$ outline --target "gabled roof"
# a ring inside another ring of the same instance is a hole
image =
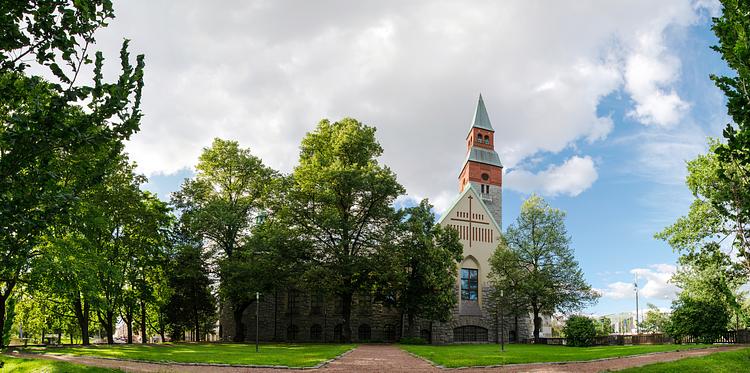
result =
[[[467,193],[472,193],[474,199],[478,201],[480,205],[484,210],[487,216],[489,217],[492,224],[497,230],[498,232],[502,234],[502,230],[500,226],[496,221],[490,212],[490,211],[470,182],[464,190],[449,206],[443,213],[436,223],[440,224],[446,219],[449,214],[463,198]]]
[[[483,101],[482,95],[480,94],[472,123],[472,129],[474,127],[492,131],[494,132],[488,115],[486,109],[485,105]]]

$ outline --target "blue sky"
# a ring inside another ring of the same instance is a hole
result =
[[[465,139],[480,91],[496,132],[496,147],[505,165],[503,227],[513,222],[523,199],[533,192],[543,195],[550,204],[567,212],[567,225],[575,252],[588,281],[605,295],[598,304],[585,312],[601,314],[633,310],[632,274],[641,275],[642,301],[668,307],[676,289],[668,283],[677,255],[652,236],[686,211],[692,198],[684,185],[684,162],[705,151],[707,136],[719,136],[726,120],[723,97],[707,76],[728,73],[719,56],[708,47],[716,42],[710,28],[710,16],[720,10],[715,0],[533,2],[363,1],[355,5],[344,2],[231,2],[220,9],[199,1],[175,2],[139,0],[115,3],[118,18],[99,35],[97,47],[114,57],[123,37],[130,38],[133,52],[146,53],[146,85],[143,101],[145,115],[141,130],[127,145],[127,150],[150,181],[145,187],[166,199],[192,171],[201,150],[215,137],[235,139],[280,172],[290,172],[297,160],[299,140],[322,118],[354,117],[378,129],[377,135],[385,150],[382,161],[395,171],[409,194],[398,202],[407,205],[427,196],[441,212],[457,195],[457,179],[465,154]]]

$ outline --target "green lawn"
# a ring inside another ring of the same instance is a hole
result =
[[[496,344],[461,344],[457,345],[432,346],[428,345],[402,345],[400,348],[431,361],[439,365],[452,368],[462,367],[544,362],[579,361],[634,355],[655,352],[672,351],[706,347],[706,345],[653,345],[617,346],[576,347],[541,345],[519,344],[506,345],[504,354],[500,352],[500,346]]]
[[[731,373],[750,371],[750,349],[742,349],[735,351],[716,353],[708,356],[688,358],[672,362],[658,363],[652,364],[637,368],[632,368],[620,371],[629,373],[640,372],[650,373],[671,372],[689,373],[706,372]]]
[[[310,367],[335,357],[355,347],[355,345],[325,344],[260,344],[260,352],[256,353],[254,344],[218,344],[214,343],[192,344],[183,344],[145,345],[115,345],[111,346],[101,345],[86,347],[69,347],[41,349],[37,348],[28,348],[25,352],[47,353],[116,358],[147,361],[189,363],[212,363],[246,365],[269,365],[295,367]]]
[[[108,373],[121,372],[120,370],[116,370],[92,367],[62,362],[37,359],[23,359],[0,355],[0,362],[4,363],[4,367],[0,368],[0,372],[27,372],[50,373]]]

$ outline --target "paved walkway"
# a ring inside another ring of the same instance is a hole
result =
[[[442,372],[447,373],[453,371],[463,373],[498,372],[573,372],[578,373],[599,372],[607,370],[616,370],[658,362],[672,361],[688,357],[702,356],[718,352],[744,348],[748,346],[729,346],[673,352],[669,352],[577,363],[524,364],[485,368],[440,369],[421,359],[413,356],[392,345],[362,345],[339,359],[334,361],[319,369],[296,370],[300,372],[320,373],[339,372],[356,372],[373,373],[378,372],[393,373]],[[294,371],[295,369],[226,367],[218,366],[200,366],[177,364],[171,365],[59,355],[15,354],[13,356],[54,360],[101,367],[122,369],[127,372],[173,372],[266,373],[278,373]]]

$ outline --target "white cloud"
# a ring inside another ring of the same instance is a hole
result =
[[[665,33],[696,22],[698,9],[707,5],[682,0],[590,2],[552,2],[541,6],[527,1],[505,2],[479,1],[468,4],[449,1],[274,2],[229,2],[219,6],[203,1],[131,1],[115,3],[117,18],[99,34],[97,47],[103,49],[112,67],[123,37],[131,38],[132,53],[146,53],[143,129],[126,146],[142,173],[171,173],[194,166],[201,149],[215,136],[237,139],[274,168],[289,172],[297,161],[299,140],[322,118],[352,116],[378,128],[378,137],[386,151],[382,161],[392,167],[410,194],[440,199],[435,205],[444,205],[457,192],[457,177],[464,155],[464,142],[478,92],[483,93],[496,133],[496,147],[508,169],[541,152],[556,153],[582,140],[592,142],[604,140],[614,128],[611,117],[596,112],[601,98],[623,89],[634,99],[633,117],[646,123],[667,124],[679,121],[687,106],[673,86],[679,77],[679,59],[666,52],[670,40]],[[543,186],[548,193],[578,195],[597,178],[593,162],[580,158],[571,159],[584,173],[567,181],[554,175],[555,165],[544,175],[520,174],[528,182],[554,181],[555,185]]]
[[[669,264],[655,264],[645,268],[636,268],[631,270],[630,273],[638,276],[639,294],[644,301],[651,299],[654,300],[673,300],[680,289],[670,281],[676,270],[676,266]],[[626,299],[635,297],[634,286],[632,282],[631,283],[619,281],[608,284],[606,289],[597,289],[604,297],[614,299]]]
[[[628,114],[645,124],[652,124],[666,126],[677,124],[688,109],[690,105],[682,100],[671,85],[678,80],[680,68],[680,60],[667,52],[664,44],[662,32],[651,32],[639,36],[637,49],[627,59],[625,71],[625,88],[635,102],[635,107]]]
[[[524,193],[536,192],[548,196],[564,195],[575,196],[587,189],[595,182],[598,176],[593,160],[588,156],[583,157],[573,156],[560,165],[551,165],[545,170],[535,173],[530,172],[522,169],[512,170],[505,175],[505,187]]]

